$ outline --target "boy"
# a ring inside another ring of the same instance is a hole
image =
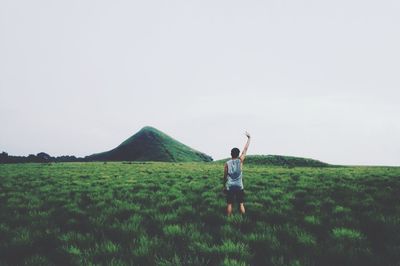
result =
[[[245,135],[246,135],[248,139],[241,154],[239,158],[240,150],[237,148],[233,148],[231,151],[231,157],[233,158],[226,162],[224,166],[224,192],[226,192],[227,200],[227,216],[231,215],[232,211],[232,207],[235,198],[240,207],[239,208],[241,214],[245,214],[244,201],[244,192],[242,170],[243,164],[247,151],[248,147],[250,143],[250,134],[246,131]]]

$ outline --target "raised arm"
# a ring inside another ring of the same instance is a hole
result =
[[[240,156],[241,163],[242,162],[245,160],[246,155],[250,142],[250,138],[251,138],[249,133],[246,131],[245,135],[247,136],[247,141]]]

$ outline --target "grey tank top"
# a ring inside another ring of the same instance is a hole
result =
[[[227,160],[228,172],[228,173],[226,185],[227,190],[228,190],[232,187],[240,187],[240,189],[243,189],[242,172],[240,159],[232,159],[228,161]]]

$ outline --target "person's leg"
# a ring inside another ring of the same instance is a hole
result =
[[[245,210],[244,203],[240,203],[240,212],[241,214],[245,214]]]
[[[238,192],[237,197],[239,205],[239,210],[241,214],[244,214],[245,213],[244,200],[244,191],[243,189]]]
[[[229,204],[228,202],[227,207],[227,214],[228,216],[232,214],[232,204]]]
[[[232,206],[234,201],[233,192],[229,190],[227,192],[227,206],[226,211],[228,216],[232,214]]]

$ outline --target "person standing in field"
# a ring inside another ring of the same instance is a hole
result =
[[[225,163],[224,168],[223,186],[224,185],[223,191],[226,193],[227,207],[226,211],[228,216],[232,214],[232,206],[235,200],[239,205],[239,209],[241,214],[245,214],[244,199],[244,191],[242,170],[243,164],[250,142],[250,135],[246,130],[247,141],[241,154],[239,158],[240,150],[237,148],[233,148],[231,151],[231,159]]]

